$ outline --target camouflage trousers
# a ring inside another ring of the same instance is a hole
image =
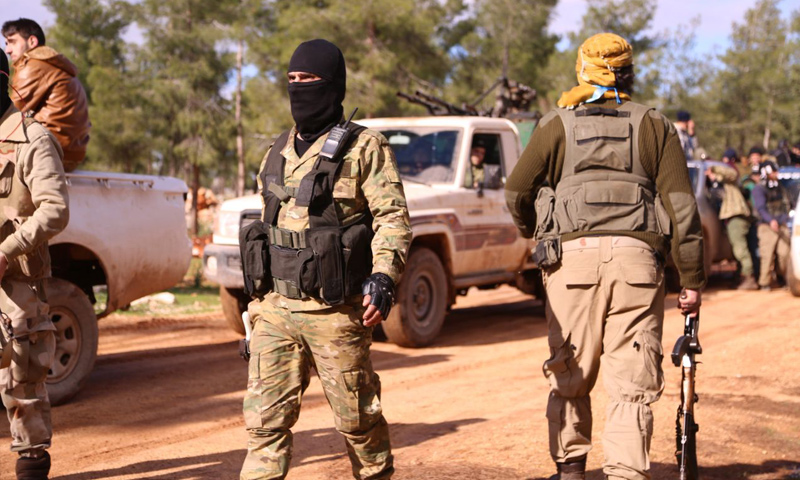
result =
[[[298,419],[303,394],[309,384],[311,368],[315,368],[334,416],[336,429],[343,435],[355,478],[363,480],[390,479],[394,471],[387,423],[383,416],[380,401],[380,381],[371,364],[370,351],[372,328],[363,327],[360,320],[364,310],[359,306],[343,305],[319,311],[293,312],[265,302],[251,304],[250,311],[254,324],[248,373],[248,387],[243,406],[245,422],[249,435],[248,452],[240,474],[240,480],[284,479],[287,475],[292,454],[292,427]]]
[[[23,454],[31,450],[50,448],[52,432],[50,405],[45,383],[55,352],[55,344],[54,327],[48,316],[48,307],[44,300],[42,283],[35,289],[25,282],[3,279],[0,291],[0,308],[5,316],[3,330],[4,338],[8,338],[6,322],[10,323],[15,339],[10,341],[4,348],[12,350],[11,365],[7,368],[0,370],[0,396],[7,411],[12,439],[11,450]]]

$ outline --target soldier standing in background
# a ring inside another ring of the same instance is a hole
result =
[[[12,86],[20,96],[14,98],[15,105],[23,114],[30,115],[50,130],[62,147],[64,170],[68,172],[73,170],[84,160],[89,139],[90,125],[86,93],[77,76],[77,69],[73,63],[53,49],[45,45],[45,36],[40,26],[33,20],[21,18],[15,21],[9,21],[3,24],[2,33],[6,40],[6,51],[14,65],[14,75]]]
[[[602,361],[605,386],[610,398],[603,438],[605,461],[603,469],[607,479],[650,479],[649,450],[654,423],[650,404],[658,400],[664,387],[661,344],[664,309],[664,263],[670,248],[687,294],[678,301],[683,313],[697,312],[700,304],[700,290],[705,283],[701,225],[683,151],[673,124],[653,109],[630,101],[634,77],[631,45],[618,35],[606,33],[593,36],[580,46],[576,68],[579,85],[561,96],[558,109],[543,117],[506,184],[506,197],[511,214],[524,236],[539,239],[534,258],[543,270],[547,298],[546,315],[548,321],[550,356],[542,368],[552,387],[546,412],[550,434],[550,451],[558,472],[553,479],[584,480],[587,455],[591,448],[592,417],[590,397]]]
[[[5,55],[0,55],[0,170],[0,309],[0,345],[2,349],[0,364],[0,395],[8,416],[12,438],[11,451],[20,454],[15,468],[18,480],[47,480],[50,467],[50,457],[46,449],[50,447],[52,434],[49,400],[45,383],[55,352],[55,328],[48,315],[44,285],[51,272],[47,241],[66,227],[68,220],[68,201],[60,146],[47,129],[32,119],[24,118],[8,96],[8,64]]]
[[[790,218],[789,214],[791,209],[789,200],[785,190],[778,179],[778,166],[770,160],[760,162],[760,182],[754,185],[752,192],[752,200],[758,221],[757,233],[760,258],[760,268],[758,284],[761,290],[771,291],[773,270],[781,283],[785,284],[785,277],[790,251],[789,240],[791,236],[788,226]]]
[[[311,369],[315,368],[334,414],[336,429],[344,436],[355,479],[390,479],[394,471],[388,428],[380,403],[380,381],[370,362],[372,328],[387,317],[406,258],[411,236],[406,200],[394,156],[386,139],[379,133],[355,126],[338,163],[322,147],[336,138],[329,132],[344,119],[342,103],[346,89],[346,71],[343,53],[330,42],[318,39],[303,43],[295,51],[288,66],[289,96],[295,126],[278,138],[262,161],[259,185],[264,203],[261,222],[254,225],[268,233],[269,252],[266,262],[262,261],[262,246],[256,241],[245,243],[244,275],[268,286],[248,308],[253,320],[248,386],[244,402],[244,416],[250,439],[240,479],[284,479],[288,472],[292,447],[292,428],[299,415],[302,396],[309,382]],[[255,262],[247,252],[255,252]]]

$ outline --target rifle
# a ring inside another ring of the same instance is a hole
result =
[[[693,318],[690,313],[686,315],[684,333],[677,341],[673,349],[671,356],[673,364],[682,368],[681,395],[681,403],[678,408],[676,423],[676,456],[680,471],[680,480],[698,480],[698,467],[696,447],[696,437],[699,427],[694,420],[694,404],[699,400],[695,392],[695,382],[696,366],[695,355],[702,354],[702,348],[699,342],[698,333],[700,316],[699,311]]]

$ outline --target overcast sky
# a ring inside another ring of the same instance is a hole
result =
[[[745,11],[755,5],[756,0],[705,0],[701,1],[675,0],[659,0],[652,28],[656,31],[672,29],[681,24],[687,25],[693,17],[699,17],[701,22],[697,32],[697,53],[721,53],[728,45],[732,22],[742,22]],[[42,5],[42,0],[0,0],[0,22],[21,17],[29,17],[41,23],[45,28],[54,22],[54,15]],[[575,30],[580,26],[581,18],[586,8],[586,0],[559,0],[555,16],[551,24],[552,32],[562,35]],[[800,10],[800,0],[780,0],[779,5],[787,19],[790,12]],[[128,32],[127,39],[133,41],[142,39],[138,31]]]

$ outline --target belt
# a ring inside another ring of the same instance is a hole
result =
[[[307,245],[305,231],[298,232],[269,225],[268,227],[269,235],[269,244],[288,248],[299,249],[307,248]]]
[[[563,242],[561,247],[563,252],[587,249],[600,249],[601,241],[605,239],[610,239],[612,248],[619,247],[634,247],[645,248],[649,250],[654,250],[649,244],[641,240],[632,237],[624,236],[587,236],[565,242]]]

